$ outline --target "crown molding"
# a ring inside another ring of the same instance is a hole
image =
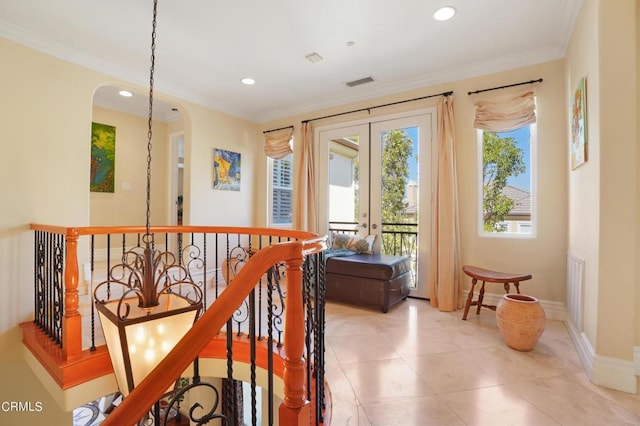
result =
[[[323,101],[306,104],[302,104],[265,113],[256,114],[251,118],[260,124],[275,120],[302,114],[315,112],[324,109],[401,93],[436,85],[450,83],[476,77],[505,71],[555,60],[562,58],[562,52],[555,48],[534,50],[479,63],[472,66],[465,66],[453,68],[398,82],[388,83],[374,83],[361,88],[358,92],[328,98]]]

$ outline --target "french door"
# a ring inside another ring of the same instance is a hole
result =
[[[429,298],[427,284],[431,236],[432,162],[435,158],[435,146],[432,142],[432,127],[435,111],[422,111],[408,116],[383,118],[376,120],[320,129],[316,134],[319,148],[319,188],[327,188],[319,193],[319,213],[321,232],[339,231],[364,235],[375,235],[374,251],[384,254],[406,255],[413,261],[414,285],[410,293],[415,297]]]

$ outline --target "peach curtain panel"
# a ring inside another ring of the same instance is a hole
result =
[[[293,131],[293,127],[290,128],[269,132],[265,134],[265,144],[264,149],[267,156],[274,159],[281,159],[293,153],[291,142]]]
[[[295,168],[295,173],[296,179],[294,183],[294,202],[293,223],[294,229],[318,232],[318,226],[315,181],[314,158],[314,151],[313,130],[309,122],[304,122],[301,129],[300,157]]]
[[[455,143],[453,101],[453,96],[442,96],[438,102],[437,112],[438,154],[438,166],[436,180],[436,191],[433,209],[431,257],[429,280],[429,291],[431,304],[442,311],[454,311],[462,306],[462,296],[460,286],[460,274],[461,268],[458,211],[458,197],[456,176]]]
[[[507,132],[515,130],[536,121],[535,105],[535,93],[538,83],[526,84],[494,91],[487,91],[471,94],[471,98],[476,108],[476,112],[474,124],[475,128],[492,132]]]

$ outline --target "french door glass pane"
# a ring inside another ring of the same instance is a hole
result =
[[[381,193],[382,241],[381,250],[383,254],[398,255],[405,255],[411,258],[416,271],[418,247],[419,171],[418,162],[419,156],[418,127],[408,127],[384,131],[380,133],[381,141],[380,172],[381,186]]]
[[[331,139],[329,143],[329,221],[332,229],[348,232],[357,232],[358,228],[360,208],[359,161],[359,135],[348,135],[347,136]]]

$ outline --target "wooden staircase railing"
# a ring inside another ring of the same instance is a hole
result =
[[[157,367],[123,400],[122,404],[107,417],[102,425],[127,425],[136,423],[175,381],[205,347],[213,335],[219,331],[240,304],[252,290],[262,274],[280,260],[287,264],[288,296],[289,304],[287,308],[285,320],[284,349],[285,353],[284,386],[285,397],[280,409],[280,422],[284,425],[309,425],[311,421],[309,403],[305,396],[304,356],[303,352],[304,336],[304,317],[302,301],[302,265],[305,254],[321,251],[325,248],[325,239],[317,239],[309,242],[290,242],[277,244],[267,247],[255,254],[235,278],[233,285],[228,288],[204,314]]]
[[[204,286],[211,285],[210,296],[215,298],[190,332],[173,352],[169,360],[159,366],[155,374],[162,383],[157,383],[152,374],[140,392],[136,387],[136,397],[132,399],[133,392],[114,413],[114,424],[133,424],[159,397],[200,354],[210,358],[220,357],[221,351],[213,349],[225,334],[233,333],[236,340],[242,333],[237,317],[231,320],[233,313],[249,294],[270,304],[270,282],[264,281],[264,272],[276,264],[286,265],[286,310],[283,301],[278,306],[278,325],[273,329],[265,322],[267,334],[259,334],[256,340],[278,352],[281,364],[273,367],[284,380],[283,401],[279,410],[280,424],[318,424],[324,422],[322,413],[325,409],[324,367],[324,265],[321,252],[326,248],[326,237],[303,231],[261,228],[201,226],[154,226],[151,231],[158,236],[164,234],[164,246],[179,244],[171,250],[181,251],[184,237],[185,245],[202,244],[196,250],[204,248],[204,275],[199,279]],[[35,233],[35,278],[34,321],[20,324],[25,344],[63,391],[112,372],[107,347],[94,341],[93,310],[90,318],[86,317],[87,301],[92,296],[83,294],[78,257],[90,255],[91,267],[89,288],[93,286],[94,246],[106,259],[99,260],[103,272],[109,269],[108,257],[119,255],[146,231],[144,227],[66,227],[32,224],[31,228]],[[223,260],[231,258],[230,251],[247,245],[250,260],[231,278]],[[226,274],[221,280],[225,290],[218,292],[218,276]],[[264,365],[266,360],[252,360],[251,369],[257,364]],[[98,238],[107,243],[106,249],[98,244]],[[132,404],[138,407],[132,413],[127,407]],[[226,324],[225,333],[215,335]],[[215,279],[207,273],[213,267]],[[258,322],[257,331],[264,330]],[[273,376],[271,363],[268,373]],[[267,351],[268,361],[272,352]],[[108,240],[113,242],[110,250]]]

